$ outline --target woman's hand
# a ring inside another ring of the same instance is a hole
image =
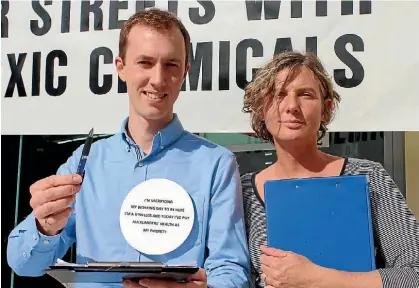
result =
[[[322,268],[312,262],[304,256],[291,252],[284,251],[277,249],[261,246],[262,255],[261,260],[262,279],[264,282],[266,288],[306,288],[317,287],[321,280]]]

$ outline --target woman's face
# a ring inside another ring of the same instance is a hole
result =
[[[264,111],[265,125],[270,133],[277,142],[297,140],[308,141],[317,140],[317,135],[322,119],[322,107],[323,103],[321,90],[319,81],[310,69],[302,66],[295,70],[289,78],[286,85],[283,85],[289,73],[289,69],[284,69],[277,74],[275,83],[276,87],[275,95],[272,102],[268,104]]]

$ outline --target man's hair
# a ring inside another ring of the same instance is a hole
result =
[[[276,80],[277,74],[285,69],[290,69],[286,81],[281,85],[286,86],[293,78],[297,69],[301,67],[305,67],[311,70],[320,83],[320,90],[323,104],[322,113],[322,120],[318,132],[318,136],[317,140],[320,141],[324,136],[327,130],[327,125],[332,121],[333,117],[341,98],[339,94],[334,90],[332,82],[320,60],[315,54],[309,52],[304,54],[299,52],[284,52],[276,55],[267,63],[255,73],[254,79],[249,83],[245,89],[243,112],[251,114],[251,125],[257,136],[258,137],[273,143],[273,137],[269,132],[266,127],[264,119],[264,108],[271,104],[275,95],[279,92],[275,84]],[[331,99],[332,103],[331,107],[324,105],[325,100]]]
[[[154,29],[158,31],[169,32],[173,28],[178,28],[182,34],[184,39],[186,55],[185,58],[185,67],[188,63],[189,59],[190,41],[190,37],[189,33],[178,17],[172,13],[167,11],[161,10],[157,8],[153,8],[151,9],[141,10],[137,12],[128,19],[122,26],[120,31],[119,44],[119,55],[124,62],[126,52],[129,33],[134,26],[139,25],[143,25]]]

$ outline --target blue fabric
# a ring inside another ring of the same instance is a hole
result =
[[[127,118],[122,124],[121,131],[112,137],[94,142],[86,166],[86,172],[81,191],[77,194],[73,212],[66,227],[59,235],[49,237],[38,233],[33,212],[10,233],[7,251],[8,263],[19,276],[39,276],[44,274],[43,270],[55,263],[57,258],[62,258],[73,243],[77,241],[77,264],[90,261],[161,261],[170,264],[175,264],[196,262],[207,271],[209,287],[249,287],[249,258],[245,232],[240,177],[234,154],[228,150],[190,133],[184,130],[176,114],[173,120],[168,126],[157,133],[153,140],[151,153],[145,155],[126,133]],[[165,178],[177,182],[190,194],[196,208],[194,222],[191,234],[179,248],[165,255],[155,256],[139,253],[128,244],[120,231],[119,220],[120,207],[125,197],[131,189],[141,182],[154,178]],[[58,174],[68,174],[76,171],[83,144],[73,154],[58,170]],[[120,286],[99,284],[94,287],[122,287]],[[82,287],[93,287],[88,284]]]

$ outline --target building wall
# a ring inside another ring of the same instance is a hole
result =
[[[405,162],[406,184],[406,199],[409,207],[418,218],[419,216],[419,132],[405,132]]]

